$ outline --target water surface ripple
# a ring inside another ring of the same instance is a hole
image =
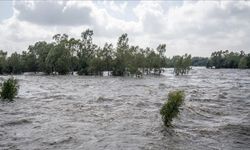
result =
[[[228,69],[214,70],[210,70],[202,68],[196,68],[191,71],[189,75],[176,77],[172,73],[172,69],[167,69],[163,76],[147,76],[142,79],[138,79],[123,77],[97,77],[75,76],[36,76],[26,75],[14,76],[19,80],[20,88],[18,96],[13,103],[0,102],[0,149],[21,149],[25,150],[42,149],[107,149],[111,150],[124,149],[193,149],[197,150],[216,149],[241,150],[250,148],[250,70],[234,70]],[[183,89],[187,95],[179,117],[173,121],[174,127],[170,129],[164,129],[159,112],[161,107],[166,99],[168,92],[175,89]],[[1,76],[0,79],[5,79],[9,76]]]

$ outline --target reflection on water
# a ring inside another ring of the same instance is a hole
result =
[[[124,77],[95,77],[73,76],[16,76],[20,84],[20,89],[18,97],[15,102],[11,103],[0,102],[0,149],[111,149],[115,150],[120,149],[232,149],[250,149],[250,70],[211,70],[200,68],[195,68],[189,75],[177,77],[173,76],[171,69],[167,70],[163,76],[158,77],[149,76],[142,79],[136,79]],[[186,96],[185,102],[180,115],[174,122],[174,128],[170,129],[164,129],[159,110],[167,96],[168,92],[175,89],[181,89],[185,90]],[[0,78],[8,78],[8,76],[3,76]]]

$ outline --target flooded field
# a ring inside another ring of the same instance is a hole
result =
[[[242,150],[246,149],[250,149],[250,70],[233,70],[229,69],[214,70],[210,70],[202,68],[196,68],[191,71],[189,75],[176,77],[173,74],[171,69],[167,70],[162,76],[147,76],[141,79],[125,77],[97,77],[75,76],[36,76],[26,75],[14,76],[19,80],[20,88],[18,96],[13,103],[0,102],[0,149],[20,149],[24,150],[43,149],[106,149],[110,150],[125,149],[203,149],[222,149],[233,150],[238,149]],[[179,117],[173,121],[174,127],[169,129],[164,128],[159,111],[166,99],[168,92],[175,89],[181,89],[185,91],[186,98]],[[2,80],[8,78],[8,76],[1,76]]]

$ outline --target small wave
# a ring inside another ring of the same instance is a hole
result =
[[[224,93],[220,93],[219,96],[220,99],[226,99],[227,97],[226,98],[227,93],[223,92]]]
[[[192,107],[187,107],[187,110],[194,114],[198,115],[202,117],[209,118],[210,118],[212,117],[208,114],[206,115],[199,110],[197,110]]]
[[[153,104],[157,107],[163,106],[162,105],[164,104],[160,103],[157,102]]]
[[[67,143],[71,142],[73,139],[73,137],[69,136],[71,137],[64,138],[66,139],[61,139],[56,141],[50,142],[43,142],[44,144],[49,145],[54,145]]]
[[[223,133],[224,131],[224,136],[229,138],[229,139],[232,143],[234,146],[241,147],[241,149],[245,149],[245,148],[249,149],[250,147],[249,143],[250,139],[250,127],[248,123],[248,125],[238,124],[227,124],[219,128]]]
[[[109,102],[113,101],[113,99],[101,97],[100,96],[97,100],[97,102],[101,103],[104,102]]]
[[[250,127],[249,125],[235,124],[226,124],[226,125],[221,127],[222,130],[228,130],[232,132],[239,133],[237,134],[245,135],[249,136],[250,139]]]
[[[205,102],[209,102],[213,101],[213,99],[205,98],[191,98],[190,101],[194,101]]]
[[[46,95],[44,98],[44,99],[48,99],[49,101],[47,102],[51,102],[50,101],[49,99],[54,99],[52,100],[57,99],[63,99],[67,96],[65,95],[61,94],[63,95]]]
[[[164,83],[160,83],[159,85],[159,89],[164,89],[168,87],[164,84]]]
[[[140,87],[149,87],[147,85],[143,85],[137,84],[133,86]]]
[[[12,121],[2,124],[1,127],[6,126],[11,126],[20,125],[32,123],[30,120],[25,119],[22,119],[18,120]]]
[[[139,102],[134,106],[139,107],[147,107],[149,105],[143,102]]]
[[[225,113],[214,109],[206,108],[200,108],[200,112],[201,110],[202,112],[214,115],[221,116],[225,115]]]

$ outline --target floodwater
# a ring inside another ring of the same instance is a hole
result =
[[[12,103],[0,102],[0,149],[19,149],[23,150],[44,149],[58,150],[71,149],[81,150],[82,149],[105,149],[112,150],[127,149],[131,150],[144,149],[192,149],[197,150],[216,149],[239,150],[250,149],[250,70],[241,70],[223,69],[219,70],[200,68],[194,68],[189,75],[176,77],[173,74],[171,69],[166,70],[162,76],[147,76],[141,79],[125,77],[97,77],[75,76],[38,76],[26,75],[14,76],[19,80],[20,88],[18,96]],[[161,107],[166,100],[168,92],[176,89],[181,89],[185,91],[186,96],[185,101],[178,118],[173,121],[174,128],[164,128],[159,111]],[[9,76],[1,76],[0,79],[5,79]]]

